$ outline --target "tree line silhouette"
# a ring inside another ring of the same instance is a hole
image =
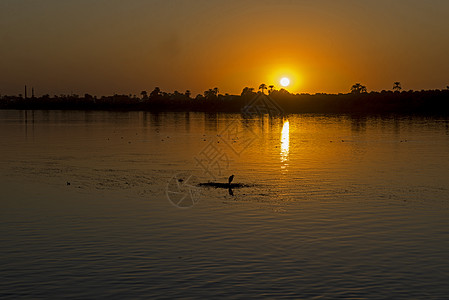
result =
[[[366,87],[360,83],[354,84],[350,89],[349,93],[329,94],[323,93],[309,94],[305,93],[299,94],[293,94],[282,88],[278,90],[272,85],[261,84],[257,91],[250,87],[244,87],[240,95],[219,94],[219,88],[211,88],[194,97],[189,90],[182,93],[176,91],[172,93],[163,92],[159,87],[154,88],[151,92],[141,91],[139,97],[135,95],[118,95],[97,97],[87,94],[83,96],[75,95],[64,95],[56,96],[44,95],[40,97],[8,96],[0,96],[0,109],[63,109],[86,110],[135,110],[158,111],[192,111],[215,112],[238,112],[258,94],[267,94],[282,107],[286,113],[337,113],[360,114],[386,114],[390,113],[409,114],[428,114],[449,115],[449,88],[442,90],[403,91],[400,82],[393,82],[392,90],[374,91],[368,92]]]

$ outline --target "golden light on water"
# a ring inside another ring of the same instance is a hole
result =
[[[289,156],[289,138],[290,134],[289,125],[289,121],[287,120],[285,120],[283,126],[283,128],[281,134],[281,152],[280,154],[281,158],[281,162],[284,163],[283,169],[284,167],[285,169],[285,162],[288,160]]]

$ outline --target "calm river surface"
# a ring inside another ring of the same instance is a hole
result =
[[[449,297],[449,121],[437,118],[354,118],[347,116],[292,115],[285,119],[244,119],[237,114],[49,111],[4,111],[0,112],[0,188],[0,298],[240,298],[344,298],[442,299]],[[198,183],[217,182],[226,183],[231,174],[235,175],[233,183],[245,185],[233,189],[198,186]]]

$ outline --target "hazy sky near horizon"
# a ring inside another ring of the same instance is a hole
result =
[[[126,94],[138,94],[143,90],[151,91],[156,85],[167,92],[191,90],[194,95],[210,88],[218,87],[221,93],[237,94],[246,86],[257,88],[261,82],[279,87],[279,80],[283,75],[292,79],[292,85],[287,89],[292,92],[326,92],[331,93],[348,92],[352,84],[359,82],[367,86],[368,90],[391,89],[394,81],[400,81],[405,90],[442,89],[449,85],[449,0],[317,0],[313,1],[289,0],[85,0],[70,1],[49,0],[0,0],[0,94],[23,94],[23,85],[34,87],[38,95],[49,94],[91,93],[95,95]]]

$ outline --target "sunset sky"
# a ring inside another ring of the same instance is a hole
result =
[[[166,92],[191,90],[193,96],[215,86],[223,93],[239,94],[245,86],[257,88],[260,83],[280,87],[279,80],[284,76],[290,78],[292,84],[286,89],[295,93],[329,93],[348,92],[352,84],[359,82],[367,86],[368,91],[391,89],[394,81],[401,81],[404,90],[442,89],[449,85],[449,0],[319,0],[313,1],[291,0],[95,0],[62,1],[58,0],[0,0],[0,95],[16,95],[23,92],[23,85],[35,88],[37,95],[50,94],[90,93],[95,95],[126,94],[138,94],[143,90],[151,91],[156,85]]]

